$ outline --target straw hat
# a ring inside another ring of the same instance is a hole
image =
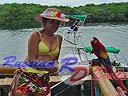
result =
[[[35,19],[37,20],[35,21],[41,22],[43,18],[53,19],[58,20],[63,22],[67,22],[70,20],[66,18],[65,19],[65,14],[64,13],[60,13],[62,12],[58,9],[54,8],[50,8],[46,9],[43,13],[37,15]]]

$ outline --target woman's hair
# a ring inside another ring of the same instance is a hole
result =
[[[43,27],[45,27],[48,19],[46,18],[42,18]]]
[[[40,14],[37,14],[34,18],[34,19],[42,24],[43,24],[43,26],[46,24],[47,20],[47,18],[41,17]]]

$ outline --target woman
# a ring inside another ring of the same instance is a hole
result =
[[[27,59],[29,62],[30,67],[33,62],[43,61],[47,62],[47,63],[51,61],[55,61],[55,63],[53,67],[51,68],[34,68],[28,67],[30,68],[21,68],[17,70],[12,84],[12,88],[10,94],[10,96],[18,96],[16,95],[25,96],[47,96],[50,91],[49,80],[49,74],[52,73],[57,72],[57,63],[60,51],[61,46],[62,38],[60,35],[54,34],[57,30],[59,27],[61,22],[68,22],[69,20],[70,19],[66,19],[64,14],[60,12],[60,10],[53,8],[47,8],[43,13],[39,14],[36,16],[36,20],[42,23],[43,23],[43,29],[38,32],[33,32],[30,37],[28,41],[28,57]],[[34,71],[34,72],[32,71],[33,69]],[[42,73],[44,74],[39,74]]]

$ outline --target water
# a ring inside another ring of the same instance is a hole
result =
[[[99,25],[95,26],[91,26],[81,27],[79,28],[79,32],[82,32],[80,41],[79,45],[83,46],[87,46],[90,45],[90,41],[93,36],[94,36],[98,37],[101,42],[105,45],[108,46],[112,46],[120,49],[121,50],[117,57],[118,57],[120,61],[126,65],[128,64],[124,61],[126,61],[128,62],[128,43],[127,39],[128,37],[128,25]],[[7,30],[1,30],[0,33],[0,62],[1,64],[3,60],[2,59],[7,56],[16,56],[17,58],[17,60],[23,60],[27,55],[27,41],[30,35],[33,31],[37,31],[40,29],[26,29],[22,30],[11,31]],[[65,54],[73,52],[70,50],[66,50],[62,49],[61,52],[61,57]],[[60,33],[65,34],[67,32],[68,28],[63,28],[58,31],[62,30],[62,32]]]

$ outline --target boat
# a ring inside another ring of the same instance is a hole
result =
[[[69,80],[72,75],[67,76],[67,75],[64,74],[64,80],[62,77],[62,81],[58,83],[51,87],[52,95],[52,96],[127,96],[120,86],[116,86],[114,83],[114,80],[111,80],[111,79],[108,73],[109,78],[105,79],[104,78],[100,78],[95,80],[92,80],[92,74],[95,74],[94,70],[92,70],[92,71],[91,75],[89,72],[90,72],[89,66],[93,58],[89,59],[87,55],[88,53],[90,54],[92,50],[91,46],[79,46],[79,43],[78,43],[80,36],[81,32],[77,32],[75,29],[73,32],[71,28],[71,32],[67,32],[64,39],[68,44],[68,45],[62,47],[66,48],[70,48],[68,49],[72,50],[72,54],[68,54],[64,57],[76,57],[78,58],[78,62],[76,65],[77,67],[82,66],[83,66],[88,69],[88,73],[87,76],[86,76],[80,80],[81,84],[75,84],[69,85],[64,83]],[[106,49],[109,54],[113,54],[115,58],[113,60],[113,57],[111,62],[113,67],[113,70],[118,73],[116,74],[122,81],[125,87],[127,87],[128,82],[127,79],[128,66],[124,66],[124,64],[123,64],[118,60],[117,56],[120,51],[119,49],[112,46],[107,46]],[[101,67],[101,72],[99,72],[98,76],[105,74],[106,74]],[[70,36],[71,38],[70,33],[73,37],[74,35],[73,41],[71,41]],[[95,69],[95,65],[94,68],[92,68]],[[122,73],[122,74],[120,73],[121,71]],[[77,19],[79,19],[78,17]],[[84,53],[84,57],[83,55]],[[75,81],[74,83],[76,83]],[[67,73],[68,75],[68,72]],[[121,74],[118,74],[119,73]],[[70,95],[69,94],[70,92]]]
[[[69,73],[71,72],[64,73],[58,76],[59,75],[54,75],[50,76],[51,90],[51,96],[111,96],[123,94],[122,96],[124,96],[126,95],[124,91],[118,86],[115,86],[113,82],[113,80],[100,78],[95,80],[93,80],[93,75],[91,74],[96,74],[96,72],[94,70],[97,67],[95,66],[94,66],[92,71],[92,68],[90,68],[91,59],[90,60],[87,54],[91,52],[92,49],[91,46],[79,46],[79,42],[81,37],[82,32],[78,32],[79,28],[79,27],[83,25],[87,17],[87,15],[71,15],[72,20],[74,20],[73,27],[71,26],[67,31],[63,37],[64,37],[64,42],[66,42],[66,47],[64,43],[62,46],[62,48],[69,48],[69,50],[72,50],[72,54],[68,54],[63,57],[64,58],[73,57],[78,58],[78,60],[77,64],[73,65],[72,68],[78,68],[76,67],[87,69],[86,76],[85,76],[79,80],[76,80],[80,82],[76,82],[76,81],[71,84],[72,83],[67,81],[71,80],[71,78],[73,74],[73,72]],[[0,80],[1,80],[0,86],[3,86],[4,90],[0,90],[6,94],[3,96],[7,96],[8,91],[12,80],[13,74],[15,72],[16,68],[0,68],[1,76]],[[124,73],[128,74],[127,73],[128,71],[128,67],[121,63],[119,61],[116,56],[120,51],[118,48],[115,48],[111,46],[106,46],[108,47],[105,47],[108,53],[110,53],[114,54],[115,58],[113,62],[112,60],[113,68],[113,70],[118,70],[116,69],[122,70],[123,68]],[[100,76],[105,73],[103,69],[101,67],[101,70],[98,75],[99,76]],[[124,85],[126,86],[128,83],[128,81],[122,77],[120,78],[125,80],[123,80]],[[70,38],[72,35],[73,39],[71,40]],[[59,60],[60,62],[62,58],[59,58]]]

